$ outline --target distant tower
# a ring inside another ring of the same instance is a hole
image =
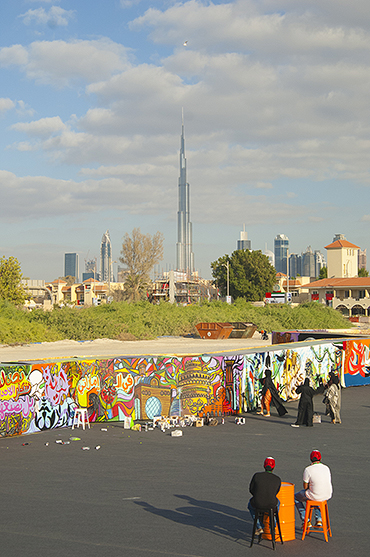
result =
[[[108,229],[103,235],[101,243],[100,256],[100,280],[107,282],[113,282],[113,276],[112,253],[112,247]]]
[[[362,250],[360,248],[358,255],[358,269],[366,269],[367,265],[367,260],[366,249]]]
[[[318,250],[315,250],[315,277],[318,278],[320,274],[321,269],[324,267],[326,267],[326,263],[324,255]]]
[[[287,258],[289,247],[289,240],[287,236],[283,234],[278,234],[274,240],[275,265],[276,273],[282,272],[281,273],[287,274]]]
[[[185,152],[184,120],[182,113],[182,128],[180,154],[180,175],[178,185],[178,198],[179,202],[178,218],[178,240],[176,246],[176,270],[191,273],[194,271],[194,255],[192,249],[192,225],[190,221],[190,200],[189,185],[187,181],[186,163]]]
[[[79,258],[77,253],[65,253],[64,266],[64,276],[70,276],[74,277],[77,282],[79,279]]]
[[[240,238],[241,239],[237,240],[237,250],[244,250],[246,249],[251,250],[251,240],[248,240],[247,233],[245,230],[245,224],[243,227],[243,231],[240,232]]]
[[[289,275],[291,278],[295,277],[295,279],[298,275],[302,275],[302,256],[296,253],[293,253],[289,255]]]
[[[306,250],[307,251],[302,254],[302,272],[303,276],[315,278],[316,276],[315,262],[315,258],[314,253],[311,247],[312,246],[308,246]]]

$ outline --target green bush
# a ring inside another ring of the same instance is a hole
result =
[[[200,322],[252,321],[259,330],[264,329],[270,332],[297,329],[347,328],[351,325],[339,312],[317,303],[307,303],[293,308],[287,305],[268,305],[264,307],[256,307],[242,299],[238,299],[231,305],[220,302],[204,302],[198,305],[179,306],[163,303],[156,305],[141,301],[136,303],[118,302],[87,308],[57,308],[50,312],[39,310],[25,312],[5,302],[0,302],[0,343],[4,344],[49,341],[65,339],[77,340],[93,340],[98,338],[125,339],[150,339],[162,336],[183,336],[189,334],[197,334],[195,325]]]

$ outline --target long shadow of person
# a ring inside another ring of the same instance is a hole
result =
[[[223,537],[242,545],[246,545],[246,542],[250,540],[250,534],[245,533],[247,529],[251,532],[252,524],[248,512],[237,509],[224,505],[208,501],[201,501],[185,495],[174,495],[177,497],[185,500],[189,502],[189,506],[180,507],[173,509],[164,509],[156,507],[147,502],[141,501],[133,502],[147,511],[177,523],[182,524],[204,530]]]

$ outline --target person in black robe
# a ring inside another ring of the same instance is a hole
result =
[[[306,377],[303,384],[297,387],[296,392],[301,395],[298,407],[298,413],[296,422],[291,427],[298,427],[301,425],[305,425],[309,427],[313,426],[313,416],[314,412],[313,403],[313,398],[316,394],[323,393],[324,389],[324,386],[321,379],[319,388],[315,390],[310,386],[309,378]]]
[[[284,416],[287,412],[286,408],[285,408],[277,390],[273,382],[271,370],[267,369],[265,371],[265,377],[259,380],[262,384],[261,399],[261,410],[258,414],[264,415],[264,408],[267,412],[266,416],[270,416],[270,404],[273,404],[277,410],[280,417]]]

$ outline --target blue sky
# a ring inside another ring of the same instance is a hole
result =
[[[0,32],[0,255],[18,257],[25,276],[52,280],[63,274],[64,252],[79,252],[81,268],[86,257],[98,256],[101,237],[109,229],[114,257],[117,261],[123,235],[138,226],[145,233],[163,232],[165,240],[164,270],[175,264],[177,193],[182,107],[185,115],[186,149],[191,197],[191,215],[196,268],[209,279],[211,261],[234,250],[244,223],[253,249],[273,249],[273,238],[282,232],[290,238],[290,251],[301,253],[309,245],[322,251],[338,232],[363,249],[368,247],[370,221],[369,168],[370,130],[370,13],[365,0],[288,0],[184,1],[12,0],[1,4]]]

